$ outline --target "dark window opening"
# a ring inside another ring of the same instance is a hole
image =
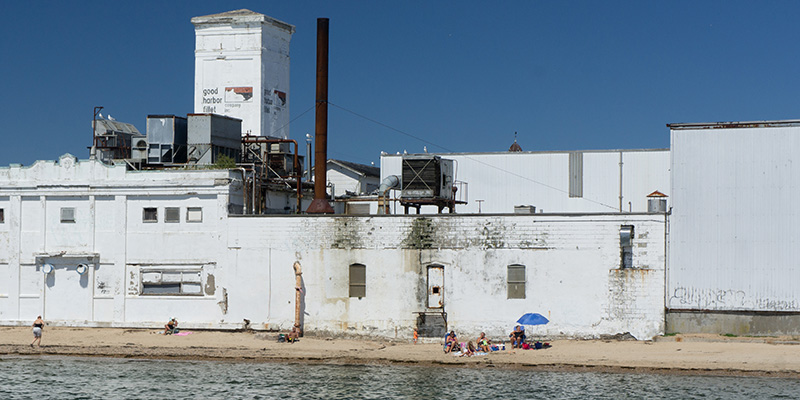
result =
[[[349,268],[349,297],[356,297],[361,298],[366,296],[366,266],[362,264],[352,264]]]

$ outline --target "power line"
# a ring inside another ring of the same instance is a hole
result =
[[[283,129],[288,126],[293,122],[300,118],[307,113],[316,107],[316,105],[314,105],[309,108],[293,119],[291,120],[287,123],[274,131],[272,133],[281,131]]]

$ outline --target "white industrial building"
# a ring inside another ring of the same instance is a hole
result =
[[[291,25],[262,14],[244,9],[192,18],[196,34],[194,113],[214,113],[242,119],[242,135],[267,136],[289,138],[289,91],[290,41],[295,28]]]
[[[671,135],[672,179],[667,303],[671,331],[747,334],[797,334],[800,330],[800,291],[796,288],[800,278],[800,233],[795,202],[800,196],[800,164],[795,159],[800,149],[800,120],[780,121],[680,124],[670,124]]]
[[[522,313],[536,311],[548,316],[552,322],[536,332],[548,336],[591,337],[628,332],[643,340],[664,331],[665,217],[664,213],[510,215],[362,216],[238,215],[230,211],[241,209],[241,178],[236,170],[185,170],[129,171],[123,165],[109,166],[98,160],[80,160],[66,154],[57,161],[40,161],[29,167],[15,165],[0,169],[0,325],[26,325],[38,314],[54,325],[83,326],[158,327],[169,317],[177,317],[183,326],[197,328],[240,328],[246,318],[254,329],[286,329],[294,322],[295,278],[292,266],[296,260],[303,265],[303,325],[306,332],[408,338],[415,328],[437,337],[446,326],[467,334],[504,335]]]
[[[247,319],[253,329],[286,329],[294,323],[296,287],[293,263],[302,263],[301,307],[305,332],[407,338],[414,329],[434,338],[448,327],[465,334],[505,335],[522,313],[539,311],[552,321],[534,333],[554,337],[597,337],[628,332],[641,340],[669,331],[751,334],[800,333],[800,300],[792,285],[800,277],[793,200],[800,193],[794,179],[800,172],[792,160],[800,142],[800,121],[671,125],[672,149],[523,152],[518,146],[509,152],[382,155],[380,170],[336,160],[329,161],[327,179],[339,213],[368,215],[286,215],[303,210],[310,199],[301,181],[297,143],[288,139],[289,43],[295,27],[247,9],[191,19],[197,34],[195,112],[186,118],[164,115],[149,116],[147,138],[103,128],[93,144],[100,159],[80,160],[70,155],[25,166],[0,167],[0,325],[27,325],[39,314],[54,325],[85,326],[159,327],[172,316],[188,328],[240,328]],[[206,169],[216,154],[241,154],[253,160],[249,169]],[[403,215],[402,207],[420,207],[421,215]],[[269,167],[267,173],[256,168],[256,160]],[[454,213],[438,213],[451,206]]]
[[[455,199],[467,203],[462,205],[456,205],[456,212],[468,214],[477,213],[513,213],[516,206],[533,206],[536,212],[553,213],[578,212],[648,212],[647,196],[655,191],[669,194],[670,176],[670,149],[650,150],[601,150],[534,152],[451,153],[419,154],[414,156],[439,156],[454,162]],[[400,176],[405,155],[384,154],[381,158],[381,179],[394,175]],[[437,212],[436,208],[422,207],[421,212],[426,213]]]

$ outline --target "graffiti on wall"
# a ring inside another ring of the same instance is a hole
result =
[[[671,294],[668,303],[671,308],[693,308],[713,310],[747,310],[770,311],[800,311],[800,303],[796,300],[775,300],[764,298],[753,299],[741,290],[699,289],[680,287],[674,289]]]

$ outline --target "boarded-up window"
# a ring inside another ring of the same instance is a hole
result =
[[[349,268],[349,297],[356,297],[360,298],[366,296],[366,266],[362,264],[352,264]]]
[[[176,207],[166,207],[165,210],[165,222],[170,223],[179,223],[180,221],[180,208]]]
[[[202,295],[201,278],[201,270],[197,269],[185,270],[161,269],[149,269],[141,271],[142,290],[140,294],[147,295]]]
[[[157,208],[152,207],[152,208],[148,207],[147,208],[143,208],[143,222],[156,222],[158,221],[157,214]]]
[[[508,265],[507,270],[508,299],[526,299],[526,294],[525,288],[526,286],[526,267],[523,265]]]
[[[202,222],[203,218],[202,208],[200,207],[188,207],[187,209],[186,222]]]
[[[60,222],[63,223],[74,223],[75,221],[75,209],[73,208],[61,208],[60,211]]]
[[[583,197],[582,189],[583,189],[582,181],[583,175],[583,152],[569,152],[569,197],[574,198],[578,198]]]

